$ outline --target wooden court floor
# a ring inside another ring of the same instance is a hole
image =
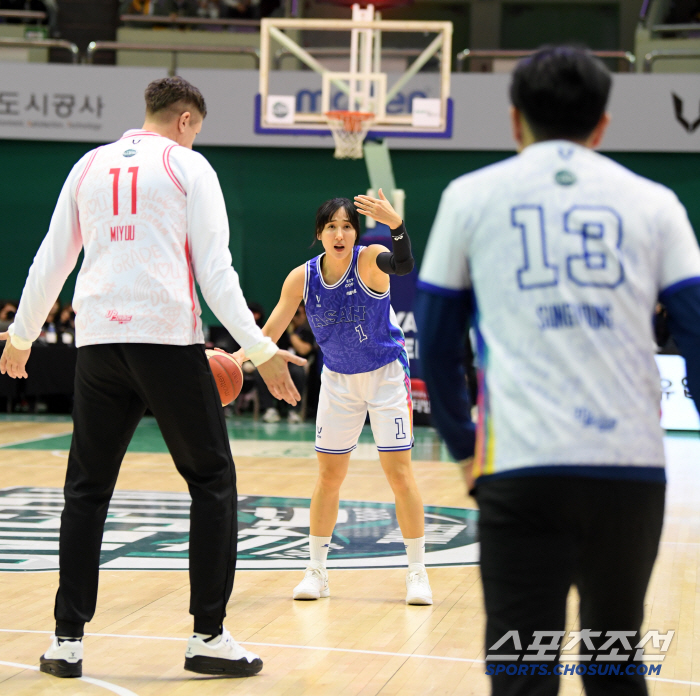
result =
[[[183,670],[185,642],[192,625],[188,607],[188,580],[186,571],[102,571],[97,613],[86,629],[84,680],[61,680],[36,672],[39,655],[47,648],[53,628],[52,611],[57,572],[0,572],[0,695],[118,694],[122,696],[247,694],[335,696],[489,694],[488,680],[484,673],[482,637],[484,624],[478,566],[440,567],[429,569],[435,602],[432,607],[405,606],[403,569],[331,570],[331,598],[315,602],[292,602],[291,591],[300,578],[299,571],[254,570],[238,571],[226,623],[233,636],[263,657],[264,669],[257,677],[241,680],[198,677]],[[658,676],[648,681],[650,693],[659,696],[700,695],[700,442],[696,436],[667,437],[670,479],[663,541],[646,602],[646,628],[677,631]],[[32,443],[70,432],[70,423],[11,421],[0,421],[0,489],[15,486],[61,487],[65,464],[66,450],[32,449]],[[236,456],[240,494],[309,498],[317,469],[311,457]],[[118,486],[120,490],[182,492],[186,490],[167,453],[129,452],[126,457]],[[425,504],[455,507],[476,507],[464,494],[460,478],[450,462],[418,460],[415,465]],[[353,459],[342,497],[357,500],[392,502],[390,490],[375,459]],[[583,693],[579,677],[565,677],[560,692],[566,696]],[[577,628],[574,592],[570,598],[569,629]],[[13,443],[24,443],[21,450],[6,447]]]

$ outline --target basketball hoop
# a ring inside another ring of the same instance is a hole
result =
[[[338,159],[361,159],[363,155],[362,144],[375,117],[374,113],[350,111],[330,111],[325,113],[327,122],[333,135],[336,147],[334,157]]]

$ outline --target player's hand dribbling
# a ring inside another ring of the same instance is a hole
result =
[[[8,332],[2,332],[0,335],[0,341],[5,341],[5,347],[0,360],[0,374],[7,374],[12,378],[27,378],[26,365],[32,349],[20,350],[11,344],[10,338]]]
[[[257,366],[258,371],[274,398],[281,399],[294,406],[300,401],[301,397],[291,378],[287,363],[293,363],[302,366],[306,364],[307,360],[284,350],[279,350],[272,358]]]

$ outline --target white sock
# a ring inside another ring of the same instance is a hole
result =
[[[318,562],[325,566],[331,540],[331,537],[323,537],[310,535],[309,538],[310,556],[310,560]]]
[[[424,565],[425,541],[425,535],[419,538],[409,539],[404,538],[404,543],[408,559],[408,565],[417,564]]]

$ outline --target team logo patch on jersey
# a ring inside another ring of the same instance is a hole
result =
[[[577,179],[575,175],[571,171],[565,170],[559,170],[555,175],[555,180],[557,184],[564,186],[570,186],[576,183]]]
[[[188,570],[190,496],[185,493],[115,491],[108,512],[102,546],[100,567],[104,569],[135,570]],[[305,568],[309,556],[308,541],[310,513],[310,499],[254,496],[239,496],[238,509],[239,538],[238,569],[272,570]],[[17,487],[0,489],[0,512],[3,522],[0,532],[0,571],[42,571],[58,569],[58,538],[63,501],[62,488]],[[402,567],[406,562],[404,545],[393,504],[369,502],[341,501],[338,520],[333,536],[327,564],[329,568]],[[478,562],[477,528],[478,510],[425,506],[426,564],[430,566],[453,566],[472,565]]]
[[[132,319],[132,315],[125,315],[119,314],[117,310],[109,310],[106,317],[109,321],[116,322],[120,324],[129,323]]]
[[[123,157],[132,157],[137,154],[137,151],[133,149],[128,149],[123,152]]]

